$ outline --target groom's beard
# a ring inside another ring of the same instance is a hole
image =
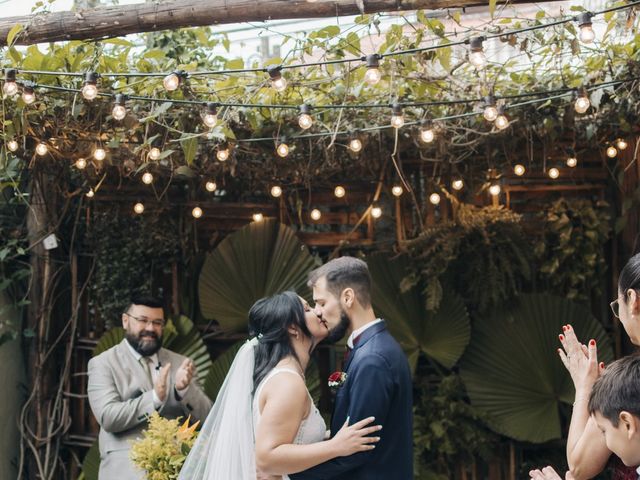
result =
[[[345,311],[341,307],[340,322],[334,328],[329,330],[329,333],[325,341],[329,343],[335,343],[343,338],[350,326],[350,320]]]

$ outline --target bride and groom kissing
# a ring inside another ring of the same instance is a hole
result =
[[[179,480],[271,480],[280,479],[303,480],[337,479],[364,480],[387,479],[408,480],[413,478],[412,427],[412,381],[408,362],[400,346],[389,333],[383,320],[376,318],[371,303],[371,280],[366,262],[352,257],[342,257],[330,261],[309,274],[309,285],[313,290],[313,308],[302,298],[289,291],[256,301],[249,313],[249,330],[253,338],[240,348],[215,402],[180,473]],[[336,342],[350,330],[348,353],[341,372],[332,379],[337,388],[330,434],[305,385],[304,374],[312,353],[320,341]]]

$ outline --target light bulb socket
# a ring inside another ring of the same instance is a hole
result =
[[[403,107],[401,104],[397,103],[393,103],[391,106],[392,110],[392,114],[395,116],[402,116],[403,114]]]
[[[4,70],[5,74],[5,82],[16,82],[17,74],[17,70],[12,68],[9,68]]]
[[[369,68],[379,68],[380,64],[379,62],[381,58],[381,56],[377,54],[369,54],[364,57],[364,58],[366,62],[366,67]]]
[[[434,129],[434,125],[432,120],[428,119],[422,119],[420,123],[420,126],[422,130]]]
[[[117,105],[124,106],[126,102],[127,98],[128,97],[124,94],[119,93],[114,95],[114,104]]]
[[[207,114],[216,115],[217,115],[217,111],[219,104],[215,102],[207,102],[206,105],[206,110]]]
[[[579,14],[573,19],[578,23],[579,28],[580,27],[587,27],[592,26],[592,20],[591,20],[594,15],[592,12],[583,12]]]
[[[282,78],[282,72],[281,74],[282,66],[280,65],[272,65],[266,68],[266,70],[270,77],[272,81],[278,80],[278,79]]]
[[[25,82],[23,85],[23,94],[31,95],[35,94],[35,91],[32,83],[30,82]]]
[[[482,52],[483,50],[483,42],[485,41],[485,37],[483,36],[477,36],[475,37],[471,37],[469,40],[469,47],[471,52]]]
[[[578,98],[588,98],[589,96],[586,88],[584,87],[579,87],[575,92],[575,97]]]
[[[491,107],[491,106],[495,107],[496,105],[496,101],[495,97],[491,94],[484,97],[485,107]]]
[[[96,72],[88,72],[85,74],[85,78],[84,83],[85,85],[89,84],[96,85],[99,77],[99,74]]]
[[[311,110],[312,110],[311,106],[305,103],[304,103],[300,105],[299,109],[299,113],[302,115],[304,114],[309,115],[311,114]]]

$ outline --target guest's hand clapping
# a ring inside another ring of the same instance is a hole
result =
[[[548,466],[541,470],[537,469],[529,472],[530,478],[533,480],[562,480],[562,478],[552,467]],[[565,476],[565,480],[574,480],[573,476],[568,470]]]
[[[559,348],[558,352],[563,363],[570,374],[576,390],[576,398],[582,395],[588,396],[594,383],[604,368],[604,363],[598,365],[596,341],[591,339],[588,346],[581,344],[577,338],[571,325],[564,325],[563,330],[564,334],[560,334],[559,338],[563,348]]]

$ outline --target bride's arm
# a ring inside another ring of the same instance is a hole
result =
[[[334,458],[349,455],[358,451],[367,451],[373,448],[372,444],[377,438],[365,436],[378,431],[379,427],[364,427],[372,420],[368,419],[341,430],[342,434],[326,441],[304,445],[295,445],[293,442],[305,414],[309,409],[309,398],[303,379],[288,375],[277,375],[268,382],[262,391],[261,399],[264,403],[256,434],[256,466],[259,471],[267,474],[278,475],[300,472]]]

